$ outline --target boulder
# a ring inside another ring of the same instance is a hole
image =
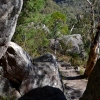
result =
[[[4,77],[6,77],[9,81],[11,86],[17,90],[17,92],[19,91],[21,95],[24,95],[30,91],[37,88],[41,87],[49,86],[53,88],[54,87],[58,89],[60,89],[60,91],[63,91],[63,87],[61,81],[60,75],[59,74],[58,67],[59,65],[57,64],[55,56],[49,53],[43,55],[33,60],[32,59],[21,47],[16,44],[12,42],[10,42],[7,50],[5,54],[0,61],[0,65],[3,67],[4,73]]]
[[[3,75],[4,73],[3,68],[4,67],[0,66],[0,75]]]
[[[20,93],[18,91],[16,91],[16,89],[11,87],[10,83],[9,83],[9,80],[6,78],[2,76],[0,76],[0,100],[4,100],[3,98],[9,98],[10,100],[17,100],[19,97],[21,97]],[[1,99],[2,98],[2,99]]]
[[[51,55],[53,54],[48,53],[46,54],[45,54],[41,56],[40,57],[33,60],[34,64],[33,73],[27,77],[28,78],[23,80],[21,85],[20,88],[20,93],[23,94],[28,93],[26,92],[36,88],[41,87],[48,86],[55,87],[63,91],[62,85],[58,69],[58,64],[57,64],[55,56]]]
[[[55,42],[55,39],[50,39],[50,47],[52,50],[56,50],[55,49],[60,52],[62,51],[62,48],[60,44],[58,38]]]
[[[79,34],[75,34],[71,35],[66,35],[59,38],[59,41],[62,47],[63,51],[65,51],[67,53],[74,53],[79,54],[84,51],[84,47],[81,35]]]
[[[17,20],[22,7],[23,1],[24,0],[0,0],[0,58],[4,55],[7,49],[8,45],[8,44],[10,41],[15,31]]]
[[[31,72],[33,68],[32,59],[21,47],[16,44],[12,42],[9,42],[8,47],[8,48],[5,54],[0,60],[1,67],[2,66],[3,66],[4,72],[4,76],[10,80],[16,83],[21,84],[22,80],[26,77],[28,77],[28,76]]]

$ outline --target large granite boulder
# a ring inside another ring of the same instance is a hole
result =
[[[55,87],[57,89],[53,89],[53,90],[60,89],[58,90],[63,91],[63,87],[61,81],[60,75],[59,74],[58,67],[59,65],[57,64],[55,56],[49,53],[45,54],[44,55],[37,58],[33,60],[32,59],[21,47],[16,44],[12,42],[10,42],[7,50],[5,54],[1,59],[0,61],[0,65],[3,67],[4,73],[4,77],[6,77],[9,81],[9,83],[11,87],[16,89],[18,93],[22,95],[22,96],[29,92],[30,93],[29,91],[33,90],[37,88],[41,88],[46,86],[50,86],[51,88]],[[57,93],[53,91],[55,95],[60,93]],[[44,94],[43,92],[42,95],[45,95],[46,92],[46,90]],[[47,92],[52,91],[50,90],[48,90]],[[66,100],[64,99],[58,99],[61,100]],[[33,98],[31,97],[30,97],[28,98]],[[29,99],[28,99],[26,100],[31,100]]]
[[[0,58],[3,56],[7,49],[8,45],[8,44],[10,41],[15,31],[17,20],[22,7],[23,1],[24,0],[0,0]]]
[[[63,51],[67,53],[75,53],[79,54],[84,51],[84,47],[81,35],[79,34],[74,34],[72,35],[66,35],[59,38],[59,42],[62,47]]]
[[[30,74],[32,70],[33,66],[32,62],[32,58],[19,46],[16,44],[12,42],[9,42],[8,47],[8,48],[5,54],[0,60],[1,67],[2,66],[3,66],[4,72],[4,76],[10,80],[16,83],[21,84],[22,80]]]
[[[2,66],[4,62],[1,62],[1,58],[3,58],[3,55],[4,57],[6,50],[7,52],[8,45],[11,40],[12,37],[15,31],[16,26],[19,14],[20,13],[22,8],[23,0],[0,0],[0,66],[1,64],[0,69],[0,100],[5,100],[7,96],[7,99],[15,100],[16,98],[20,97],[20,95],[16,89],[11,87],[11,85],[8,79],[2,76],[6,71],[6,67],[5,69],[4,65],[2,70]]]
[[[51,55],[53,54],[48,53],[46,55],[45,53],[42,57],[41,55],[40,57],[33,60],[34,64],[32,74],[30,74],[27,78],[23,80],[21,85],[20,86],[20,92],[21,94],[25,94],[26,92],[31,90],[32,89],[40,87],[43,87],[48,85],[49,86],[58,88],[63,91],[62,85],[58,69],[58,64],[57,64],[55,56]]]
[[[59,52],[63,54],[70,54],[68,53],[73,54],[77,54],[81,56],[79,57],[85,58],[86,56],[85,50],[84,49],[84,45],[82,40],[82,36],[79,34],[75,34],[71,35],[65,35],[60,37],[56,39],[56,42],[55,39],[50,39],[50,47],[52,50],[56,50],[55,49]]]
[[[6,100],[3,98],[7,98],[11,100],[16,100],[21,97],[20,93],[14,88],[11,87],[11,84],[10,84],[8,79],[0,75],[0,100]]]

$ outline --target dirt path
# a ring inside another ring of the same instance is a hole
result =
[[[80,72],[77,68],[76,66],[76,68],[72,66],[69,64],[65,63],[61,63],[61,66],[59,68],[62,78],[62,80],[64,85],[64,89],[65,95],[70,97],[71,99],[72,100],[79,100],[79,99],[82,95],[86,87],[87,81],[86,79],[83,79],[83,75],[80,75]]]

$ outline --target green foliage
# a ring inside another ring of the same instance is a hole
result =
[[[51,15],[52,14],[49,14],[45,15],[45,16],[42,22],[43,23],[47,25],[50,24],[48,22],[50,21]]]
[[[49,41],[47,38],[47,33],[42,29],[41,28],[36,30],[36,29],[33,28],[35,27],[30,28],[26,27],[27,28],[23,27],[25,28],[21,27],[19,28],[18,26],[17,29],[18,27],[17,32],[20,32],[20,34],[16,33],[14,37],[13,41],[17,42],[18,44],[22,46],[22,48],[24,48],[29,54],[34,56],[36,52],[37,55],[37,51],[40,55],[41,54],[46,51],[43,49],[45,48],[46,49],[48,45]]]
[[[49,25],[48,26],[51,31],[51,34],[49,34],[49,38],[57,38],[61,35],[67,34],[68,30],[68,27],[66,23],[66,15],[60,12],[54,12],[54,14],[53,12],[49,18],[49,20],[47,24],[45,25]],[[59,33],[60,33],[60,34],[59,35]]]
[[[66,15],[65,15],[60,12],[54,12],[51,16],[51,20],[54,24],[54,22],[58,22],[65,23],[66,21]]]
[[[87,60],[85,59],[84,61],[78,54],[74,53],[76,54],[71,54],[68,56],[72,56],[71,57],[70,61],[72,65],[76,66],[80,66],[85,64]]]
[[[54,31],[61,33],[61,34],[56,35],[57,37],[61,35],[62,34],[66,34],[68,30],[68,27],[66,23],[66,15],[61,12],[63,10],[52,0],[25,0],[24,3],[22,11],[19,17],[18,23],[17,25],[16,32],[13,38],[13,41],[20,45],[23,48],[30,54],[34,56],[35,55],[42,54],[44,52],[48,51],[48,47],[49,41],[50,38],[54,38]],[[49,33],[43,29],[43,23],[48,29],[49,27]],[[59,21],[57,25],[55,26],[55,22],[58,21]],[[55,27],[55,29],[53,28]]]
[[[0,100],[15,100],[15,97],[9,96],[10,97],[6,97],[0,96]]]
[[[22,11],[19,17],[18,24],[17,23],[16,33],[13,38],[13,41],[20,45],[23,48],[31,55],[33,56],[33,57],[48,51],[50,51],[49,44],[49,39],[53,38],[57,38],[63,35],[72,34],[80,34],[82,35],[85,46],[86,52],[88,53],[89,51],[90,39],[89,35],[91,22],[90,10],[87,6],[88,4],[83,0],[72,0],[68,1],[66,0],[64,1],[68,3],[64,3],[63,0],[58,6],[55,1],[54,3],[55,0],[24,0],[24,3]],[[79,56],[75,54],[73,55],[70,54],[66,56],[68,56],[72,57],[72,60],[73,64],[80,65],[83,63]],[[63,43],[61,43],[63,50],[62,50],[64,55],[66,55],[66,51],[67,47],[65,47]],[[45,31],[42,26],[43,25],[45,25],[49,30],[49,32]],[[100,7],[98,2],[96,9],[96,12]],[[95,12],[96,14],[95,18],[97,18],[99,13]],[[73,26],[74,26],[72,33],[71,31],[70,31]],[[82,15],[82,17],[79,16]],[[70,43],[69,45],[71,46]]]
[[[26,6],[26,7],[30,12],[32,9],[33,12],[37,12],[41,10],[44,6],[45,2],[44,0],[33,0],[35,1],[31,0],[28,0]]]
[[[38,20],[40,20],[42,16],[39,12],[43,9],[41,8],[44,8],[45,4],[45,1],[43,0],[27,0],[25,1],[24,2],[24,3],[22,11],[20,15],[19,22],[18,20],[18,25],[32,22],[36,22],[37,24]]]
[[[66,35],[66,32],[68,34],[69,33],[68,26],[67,24],[66,24],[62,26],[60,31],[62,31],[60,32],[64,34],[62,35]]]
[[[45,0],[45,6],[42,10],[41,13],[42,11],[42,13],[47,15],[48,14],[52,14],[50,13],[57,12],[58,11],[63,12],[62,8],[58,5],[57,6],[56,2],[53,1],[55,0]]]

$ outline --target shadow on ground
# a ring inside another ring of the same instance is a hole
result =
[[[40,88],[40,87],[32,90],[27,93],[17,100],[67,100],[64,95],[62,91],[60,89],[49,86],[44,86],[46,87]]]
[[[63,75],[63,79],[66,80],[78,80],[86,78],[84,75],[79,75],[77,76],[72,76],[64,77]]]
[[[75,100],[79,99],[82,94],[82,91],[78,89],[74,89],[72,85],[72,87],[70,87],[66,85],[65,86],[66,92],[68,93],[70,98],[73,100]]]

